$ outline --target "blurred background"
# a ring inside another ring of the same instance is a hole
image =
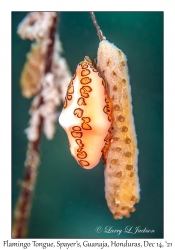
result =
[[[163,12],[95,12],[97,20],[105,36],[126,54],[128,60],[132,97],[133,110],[139,149],[138,169],[141,191],[141,200],[136,206],[136,210],[129,219],[114,220],[107,206],[104,190],[104,169],[102,161],[93,169],[89,171],[81,168],[70,154],[66,134],[58,122],[54,139],[49,142],[43,134],[40,147],[41,155],[41,163],[39,167],[36,188],[34,196],[28,234],[28,238],[163,238],[163,228]],[[12,213],[20,191],[19,181],[23,178],[24,170],[24,162],[26,157],[27,141],[24,131],[28,124],[30,117],[28,113],[31,101],[22,96],[19,82],[22,69],[26,60],[26,54],[30,49],[30,41],[21,39],[17,34],[17,27],[28,12],[12,12],[12,19]],[[66,59],[72,73],[76,70],[77,65],[87,54],[92,59],[96,58],[99,40],[88,12],[61,12],[58,29],[64,51],[63,55]],[[123,232],[127,226],[139,227],[140,229],[155,230],[155,233],[143,233],[129,234]],[[98,225],[104,228],[109,225],[116,230],[122,230],[122,234],[110,233],[97,233],[95,229]],[[63,107],[59,107],[60,112]]]

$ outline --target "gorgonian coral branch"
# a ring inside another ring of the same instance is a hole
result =
[[[97,66],[99,71],[104,78],[108,86],[108,93],[113,107],[112,109],[113,127],[111,135],[110,145],[106,154],[104,176],[105,174],[105,195],[108,206],[114,217],[114,219],[121,219],[123,216],[130,217],[130,212],[134,212],[135,210],[134,204],[139,202],[140,196],[140,189],[138,175],[138,169],[137,165],[138,155],[137,142],[134,121],[133,114],[132,116],[131,90],[127,65],[127,60],[125,54],[113,44],[106,40],[103,36],[99,26],[96,20],[93,12],[90,12],[92,20],[97,31],[98,36],[100,40],[97,56]]]
[[[40,158],[39,149],[40,141],[43,127],[44,132],[48,139],[52,139],[54,134],[55,122],[57,119],[56,107],[63,101],[65,94],[65,85],[70,81],[71,75],[68,69],[65,59],[59,56],[61,49],[61,45],[56,34],[57,13],[53,12],[33,12],[28,14],[26,18],[21,23],[18,28],[18,34],[24,39],[36,40],[32,45],[32,49],[27,58],[27,61],[22,74],[21,82],[22,92],[25,97],[31,97],[35,95],[31,105],[30,112],[31,118],[29,124],[29,128],[26,129],[27,136],[29,141],[25,164],[25,169],[24,180],[22,181],[20,193],[14,213],[12,236],[14,238],[22,238],[26,236],[27,232],[27,227],[31,210],[33,194],[36,182],[37,170]]]
[[[101,41],[107,39],[104,37],[99,25],[98,24],[96,19],[95,16],[94,12],[90,12],[90,15],[94,25],[97,31],[97,34],[100,40]]]
[[[25,167],[25,172],[24,179],[22,183],[20,196],[19,196],[17,204],[14,215],[14,221],[12,235],[13,238],[21,238],[26,236],[28,219],[30,214],[31,206],[31,202],[35,185],[36,178],[37,172],[37,168],[39,164],[39,147],[42,130],[43,120],[43,118],[40,114],[37,128],[38,132],[38,136],[36,140],[32,141],[29,141],[28,145],[28,149],[26,158]],[[56,15],[53,19],[53,23],[50,29],[50,35],[49,33],[50,42],[48,45],[47,52],[45,58],[45,74],[46,74],[51,71],[54,42],[56,27]],[[34,107],[37,109],[42,105],[44,101],[42,97],[41,97],[38,104],[38,107]]]

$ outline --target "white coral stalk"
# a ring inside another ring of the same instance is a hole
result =
[[[98,67],[108,84],[108,90],[113,106],[113,121],[114,119],[111,144],[106,158],[105,177],[105,194],[109,208],[113,214],[115,219],[121,218],[124,216],[129,217],[131,212],[135,211],[134,204],[138,202],[140,197],[139,196],[140,187],[139,187],[137,162],[138,156],[137,142],[133,114],[132,116],[131,90],[129,82],[129,78],[126,57],[122,51],[113,44],[106,40],[100,42],[98,50]]]
[[[45,135],[48,139],[52,139],[55,131],[55,123],[57,119],[57,108],[61,103],[65,94],[63,83],[67,86],[71,78],[66,61],[62,59],[60,52],[62,51],[61,44],[58,40],[55,44],[55,40],[57,13],[55,12],[32,12],[22,21],[18,28],[18,34],[24,39],[36,40],[35,41],[36,46],[33,47],[33,51],[30,55],[25,68],[22,87],[23,88],[22,92],[24,96],[29,98],[35,95],[31,105],[30,113],[31,117],[28,128],[26,130],[28,141],[28,149],[25,164],[25,174],[20,193],[14,214],[14,219],[12,235],[13,238],[22,238],[26,236],[27,230],[27,223],[29,218],[32,201],[33,192],[34,190],[39,162],[39,147],[42,130],[43,127]],[[35,63],[36,60],[42,63],[41,67],[36,66],[40,63]],[[32,77],[35,71],[39,70],[39,73]],[[32,82],[30,82],[31,76],[32,78]]]

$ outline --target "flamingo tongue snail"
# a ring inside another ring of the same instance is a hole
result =
[[[59,123],[67,133],[70,149],[72,155],[76,160],[80,166],[86,169],[90,169],[96,166],[99,162],[102,155],[105,162],[107,152],[110,145],[112,128],[113,123],[112,114],[112,104],[106,89],[107,86],[104,80],[98,71],[93,65],[90,59],[86,56],[83,61],[78,64],[76,71],[68,86],[63,109],[59,118]]]

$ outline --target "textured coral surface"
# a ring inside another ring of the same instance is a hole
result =
[[[132,113],[131,95],[126,58],[122,51],[114,45],[106,40],[100,42],[98,52],[98,67],[104,76],[105,79],[108,84],[109,95],[112,101],[113,107],[113,120],[114,118],[111,145],[107,155],[105,171],[105,192],[108,205],[115,219],[122,218],[123,216],[127,217],[131,216],[129,212],[133,212],[136,209],[132,206],[139,201],[139,186],[137,172],[137,161],[138,155],[137,144],[134,121]]]

